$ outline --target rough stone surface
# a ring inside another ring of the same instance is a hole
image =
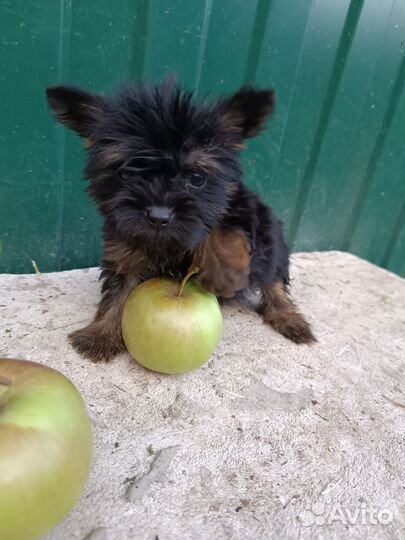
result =
[[[38,275],[0,276],[0,355],[30,359],[51,365],[71,378],[85,397],[94,424],[95,448],[93,471],[85,493],[71,515],[47,536],[46,540],[302,539],[362,539],[389,540],[405,538],[405,323],[404,280],[357,258],[343,253],[331,252],[294,255],[293,260],[293,298],[312,322],[319,342],[312,346],[296,346],[263,325],[259,317],[243,307],[225,306],[225,337],[211,361],[200,370],[181,376],[165,376],[145,371],[125,354],[108,364],[95,365],[77,356],[67,343],[66,333],[86,323],[93,315],[99,296],[98,269]]]

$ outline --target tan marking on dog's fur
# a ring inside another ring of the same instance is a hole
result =
[[[121,328],[121,310],[127,297],[126,295],[125,300],[112,305],[111,309],[106,312],[102,318],[96,319],[87,326],[70,334],[69,339],[72,345],[81,356],[88,358],[93,362],[106,361],[111,359],[118,354],[126,350],[122,337]]]
[[[207,172],[216,172],[221,169],[221,164],[217,161],[218,157],[216,153],[215,149],[205,148],[207,149],[196,149],[189,152],[186,157],[184,161],[184,165],[190,168],[201,169]]]
[[[108,200],[100,202],[97,203],[99,208],[101,212],[102,213],[106,214],[110,213],[114,210],[116,202],[112,199],[111,199],[109,200]]]
[[[269,324],[277,331],[286,337],[297,343],[310,343],[316,341],[309,324],[298,310],[289,297],[285,286],[282,282],[278,282],[263,288],[262,292],[263,296],[260,311],[265,322]]]
[[[242,134],[242,129],[240,126],[243,122],[243,117],[240,113],[239,115],[234,111],[226,111],[221,120],[222,126],[223,129],[230,134]]]
[[[236,124],[244,119],[240,116],[237,117],[235,114],[225,114],[221,120],[222,128],[224,132],[228,137],[227,146],[239,152],[243,151],[246,147],[242,139],[242,129]]]
[[[240,152],[244,150],[245,149],[245,145],[241,142],[234,142],[229,146]]]
[[[87,137],[83,139],[84,147],[87,149],[92,147],[94,143],[94,141],[89,137]]]
[[[120,164],[124,162],[128,155],[128,150],[118,144],[116,145],[108,145],[104,148],[102,150],[98,155],[98,160],[99,166],[103,166],[106,167],[117,164]]]
[[[235,296],[237,292],[245,288],[249,285],[249,279],[251,256],[251,250],[249,242],[245,234],[240,230],[236,230],[228,231],[217,228],[212,231],[208,238],[195,252],[193,261],[193,265],[200,269],[197,279],[203,284],[206,289],[220,297],[229,298]]]
[[[135,250],[120,242],[113,242],[115,243],[105,242],[104,255],[105,267],[110,268],[117,274],[125,275],[129,276],[134,275],[138,276],[148,268],[149,262],[148,258],[145,253],[140,250]]]

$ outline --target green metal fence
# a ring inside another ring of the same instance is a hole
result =
[[[245,83],[256,83],[259,87],[274,86],[278,95],[278,108],[265,134],[250,143],[245,159],[247,183],[270,203],[287,224],[290,244],[294,250],[348,250],[403,275],[405,268],[405,0],[64,0],[47,2],[38,0],[0,0],[0,272],[31,272],[33,259],[43,272],[98,264],[101,248],[100,221],[83,191],[83,152],[79,139],[54,122],[45,103],[43,87],[61,82],[69,82],[102,92],[112,92],[122,80],[161,79],[168,70],[177,72],[189,88],[195,88],[198,94],[232,92]]]

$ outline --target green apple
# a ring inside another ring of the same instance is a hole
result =
[[[26,361],[10,359],[0,359],[0,540],[32,540],[42,535],[66,516],[80,497],[88,477],[92,453],[92,435],[90,422],[83,399],[72,383],[60,373],[46,366]]]
[[[124,307],[122,319],[122,329],[124,341],[129,352],[143,366],[154,371],[170,374],[184,373],[199,367],[208,360],[216,348],[223,334],[223,319],[217,299],[214,295],[204,290],[200,283],[194,280],[188,280],[190,273],[181,284],[170,279],[151,279],[136,287],[131,293]]]

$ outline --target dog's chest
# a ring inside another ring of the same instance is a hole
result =
[[[147,276],[145,277],[148,279],[152,277],[170,277],[174,279],[179,279],[185,276],[188,271],[189,271],[192,260],[191,255],[187,253],[170,253],[162,251],[158,253],[148,254]]]

